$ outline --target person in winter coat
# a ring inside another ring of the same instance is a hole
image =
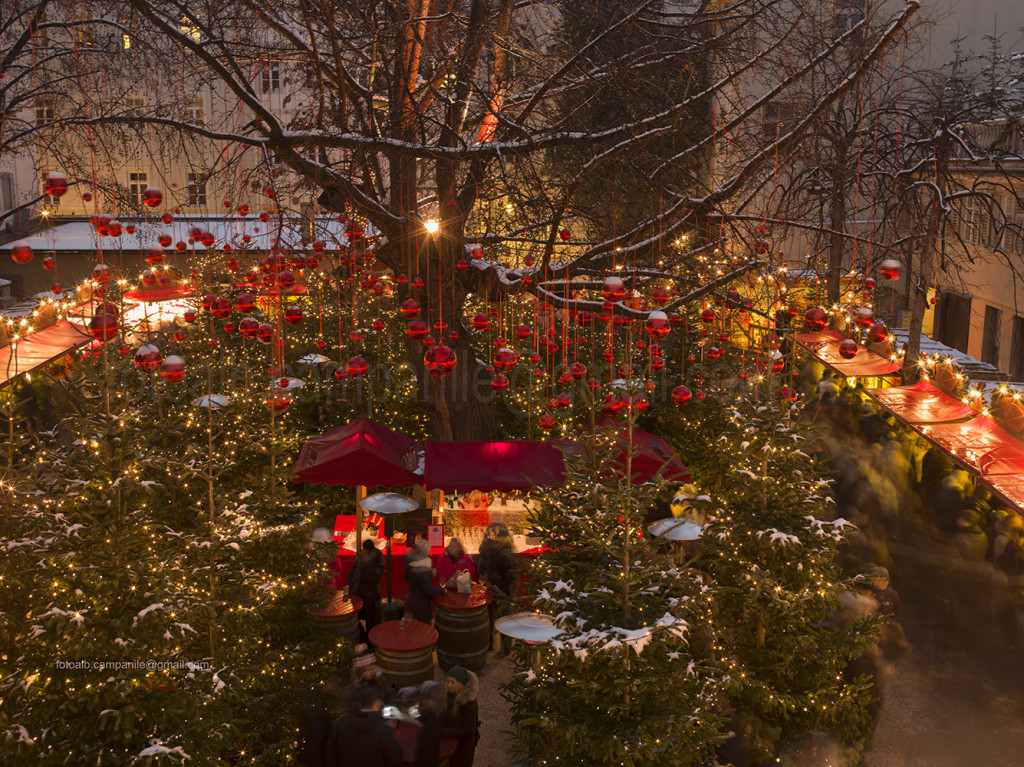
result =
[[[405,574],[405,578],[409,586],[406,603],[414,619],[428,624],[432,623],[432,608],[431,601],[432,597],[445,593],[445,588],[433,585],[433,579],[434,571],[429,554],[430,546],[427,540],[421,538],[416,541],[415,548],[410,551],[415,555],[408,559]]]
[[[384,722],[381,712],[384,704],[377,687],[369,686],[356,690],[355,699],[357,710],[338,719],[332,727],[325,751],[324,763],[329,767],[349,767],[354,764],[363,767],[400,767],[403,757],[401,748],[392,729]]]
[[[448,671],[446,682],[445,710],[442,722],[441,737],[457,739],[458,743],[455,753],[449,759],[450,767],[472,767],[479,732],[478,701],[479,682],[476,674],[456,665]]]
[[[365,539],[362,545],[362,549],[357,556],[355,564],[346,581],[345,594],[353,592],[362,599],[363,605],[359,612],[359,619],[365,623],[365,628],[360,629],[360,641],[368,642],[368,634],[376,622],[376,604],[381,598],[379,582],[385,571],[385,562],[384,557],[371,539]]]
[[[514,543],[506,525],[498,525],[493,535],[489,535],[481,544],[479,558],[481,580],[492,592],[494,599],[489,604],[490,620],[493,640],[493,629],[496,618],[509,612],[512,598],[515,596]],[[501,649],[506,655],[511,649],[511,638],[503,636]]]
[[[419,688],[419,722],[421,726],[417,740],[415,756],[416,767],[435,767],[439,765],[443,703],[445,692],[444,687],[437,682],[430,680],[422,683]]]
[[[471,580],[478,581],[476,568],[472,560],[466,553],[459,540],[454,537],[437,563],[437,580],[439,585],[445,588],[455,588],[456,584],[455,579],[458,573],[463,570],[469,571]]]

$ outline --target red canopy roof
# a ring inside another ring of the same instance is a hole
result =
[[[92,337],[86,328],[66,321],[60,321],[53,325],[30,334],[0,349],[0,386],[4,386],[17,376],[33,371],[92,341]]]
[[[334,485],[384,487],[422,485],[422,476],[413,472],[409,466],[416,455],[410,451],[416,444],[415,440],[364,418],[310,440],[302,448],[295,470],[293,481]]]
[[[1000,497],[1006,502],[1020,509],[1024,509],[1024,475],[1005,474],[1007,475],[991,475],[981,478],[981,483],[989,488],[992,492]]]
[[[883,406],[901,420],[909,424],[923,423],[921,424],[955,421],[973,417],[977,413],[972,408],[944,392],[928,381],[921,381],[915,384],[898,387],[874,389],[865,389],[864,393]]]
[[[667,481],[686,483],[692,478],[690,473],[662,438],[635,427],[632,431],[632,482],[637,485],[650,480],[661,470],[663,477]],[[621,450],[614,460],[624,471],[629,451],[629,435],[625,429],[617,433],[617,442]],[[587,432],[582,432],[583,444],[573,439],[561,440],[562,447],[568,452],[579,456],[586,447]],[[598,426],[607,426],[611,421],[603,420]]]
[[[978,416],[970,420],[956,423],[912,424],[910,425],[929,440],[947,451],[956,459],[981,473],[984,459],[995,451],[994,459],[1024,454],[1024,443],[1011,435],[1004,429],[985,416]]]
[[[817,360],[844,377],[884,376],[896,373],[902,368],[899,364],[884,358],[859,345],[856,353],[852,358],[846,359],[839,354],[839,346],[847,337],[832,329],[828,329],[815,333],[796,334],[795,339],[797,343],[812,354]]]
[[[124,294],[124,298],[132,301],[154,302],[167,301],[187,298],[193,296],[193,289],[187,286],[169,286],[167,287],[155,287],[157,288],[143,287],[142,289],[130,291]]]
[[[504,442],[482,441],[439,441],[429,440],[424,443],[425,453],[424,483],[428,488],[449,491],[469,491],[474,490],[507,492],[528,490],[536,486],[558,485],[564,482],[564,469],[562,455],[553,443],[542,441],[508,441]]]

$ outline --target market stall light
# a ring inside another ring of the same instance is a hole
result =
[[[424,227],[429,233],[434,234],[439,231],[439,220],[431,219],[424,222]]]

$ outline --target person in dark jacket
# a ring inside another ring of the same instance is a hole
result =
[[[496,618],[509,612],[512,598],[515,596],[514,543],[506,525],[496,525],[496,529],[481,543],[479,558],[481,580],[492,592],[494,599],[489,604],[492,643],[494,625]],[[511,646],[511,638],[502,636],[501,650],[505,654],[509,653]]]
[[[335,707],[343,691],[339,681],[335,678],[331,678],[327,682],[307,688],[304,692],[304,701],[298,715],[298,728],[299,732],[297,762],[304,767],[325,767],[324,754],[327,741],[331,728],[331,709]]]
[[[472,767],[478,738],[479,712],[477,699],[479,687],[478,678],[474,673],[456,665],[448,671],[446,682],[445,710],[442,722],[441,737],[457,739],[458,744],[455,752],[449,759],[450,767]]]
[[[419,721],[421,726],[416,744],[415,761],[416,767],[438,767],[440,761],[439,757],[441,737],[443,703],[445,692],[444,687],[437,682],[430,680],[422,683],[419,688]]]
[[[359,613],[359,619],[365,623],[365,627],[360,629],[360,640],[369,643],[368,634],[375,624],[376,604],[381,598],[379,583],[385,571],[385,562],[384,557],[371,539],[365,539],[362,545],[362,549],[357,556],[355,564],[346,581],[345,590],[346,597],[352,591],[364,601]]]
[[[400,767],[403,758],[402,751],[393,731],[384,721],[381,712],[384,704],[379,692],[374,686],[366,686],[355,692],[358,711],[345,715],[334,723],[325,749],[324,762],[328,767]]]
[[[409,586],[406,603],[414,619],[428,624],[432,623],[432,597],[445,593],[445,588],[433,585],[434,569],[429,555],[430,547],[428,540],[421,538],[416,541],[415,546],[411,551],[415,556],[408,557],[405,573],[405,578]]]

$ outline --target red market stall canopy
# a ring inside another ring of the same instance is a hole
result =
[[[1024,454],[1024,442],[1015,438],[988,417],[978,416],[970,420],[954,423],[911,424],[913,428],[933,443],[944,449],[956,459],[969,466],[979,474],[983,472],[982,463],[988,457],[990,466],[992,460]]]
[[[1024,509],[1024,475],[1014,475],[994,475],[983,477],[980,482],[1005,502],[1020,509]]]
[[[963,420],[974,416],[977,412],[969,406],[944,392],[929,381],[921,381],[915,384],[898,387],[875,389],[865,389],[864,393],[905,423],[910,424],[924,424]]]
[[[635,427],[632,431],[632,458],[631,467],[633,484],[638,484],[651,480],[660,470],[665,481],[688,483],[691,479],[690,473],[671,449],[661,438]],[[612,449],[620,449],[613,461],[624,470],[626,466],[629,449],[629,436],[626,430],[616,433],[616,445]],[[561,442],[563,449],[570,454],[580,455],[584,447],[576,440],[568,439]],[[602,421],[597,426],[608,425],[608,421]],[[591,432],[583,432],[582,436],[588,436]]]
[[[191,297],[193,293],[192,289],[187,286],[169,286],[171,287],[144,288],[127,292],[122,296],[127,300],[147,302],[158,302],[185,299]]]
[[[564,469],[562,456],[554,443],[542,441],[518,441],[502,442],[480,441],[439,441],[429,440],[424,443],[424,484],[430,489],[449,491],[470,491],[475,490],[504,492],[527,491],[536,486],[558,485],[564,483]]]
[[[0,386],[5,386],[18,376],[29,373],[58,359],[93,340],[86,327],[63,320],[53,325],[25,336],[0,349]]]
[[[363,418],[308,441],[302,448],[294,473],[293,481],[347,486],[388,487],[422,485],[423,477],[412,470],[416,441],[367,419]]]
[[[893,375],[901,371],[901,366],[859,345],[853,358],[844,358],[839,352],[839,345],[848,338],[831,328],[815,333],[795,334],[795,341],[820,362],[844,377],[872,377]]]

